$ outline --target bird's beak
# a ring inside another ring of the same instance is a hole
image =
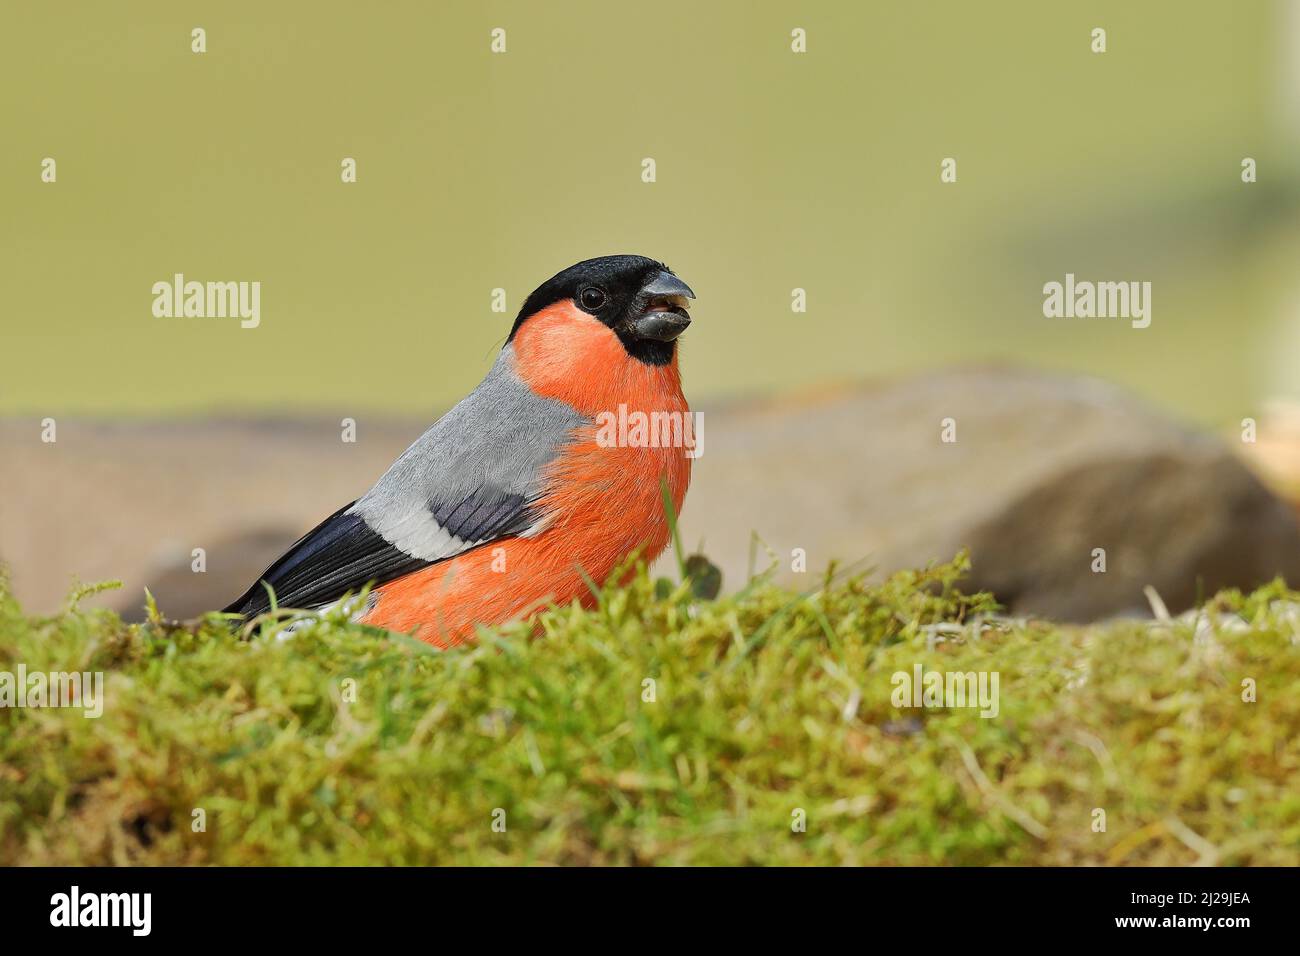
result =
[[[687,308],[687,299],[695,298],[693,291],[682,280],[665,270],[656,273],[642,286],[630,324],[632,332],[637,338],[668,342],[675,339],[687,328],[691,320]]]

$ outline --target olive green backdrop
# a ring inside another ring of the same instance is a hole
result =
[[[632,251],[666,259],[700,294],[682,358],[691,397],[718,397],[994,359],[1094,372],[1131,385],[1188,419],[1223,423],[1253,412],[1262,398],[1296,393],[1300,310],[1295,3],[654,2],[330,3],[169,2],[5,4],[0,25],[0,268],[4,353],[0,413],[97,415],[265,414],[299,410],[418,413],[454,402],[481,377],[524,295],[550,274],[582,257]],[[1083,278],[1153,282],[1153,325],[1139,332],[1122,321],[1044,319],[1041,286],[1069,272]],[[178,271],[193,279],[262,282],[261,328],[243,331],[233,319],[154,319],[150,286]],[[939,162],[958,159],[958,183],[940,184]],[[510,314],[491,312],[492,288],[506,288]],[[340,182],[342,158],[358,160],[358,183]],[[1260,182],[1242,184],[1240,162],[1257,159]],[[790,52],[792,28],[807,30],[808,53]],[[808,312],[790,312],[792,288],[807,289]],[[1091,53],[1091,29],[1106,28],[1108,52]],[[191,28],[207,30],[207,53],[191,53]],[[492,28],[506,29],[507,53],[489,51]],[[40,182],[42,158],[57,160],[57,183]],[[642,158],[657,160],[657,182],[641,182]]]

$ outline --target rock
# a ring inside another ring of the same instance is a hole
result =
[[[1082,621],[1116,613],[1149,612],[1142,586],[1152,584],[1170,610],[1179,611],[1193,605],[1197,597],[1229,586],[1254,587],[1281,573],[1297,582],[1299,546],[1293,516],[1235,459],[1220,449],[1188,447],[1183,455],[1162,453],[1081,464],[1039,484],[971,533],[970,547],[977,560],[971,583],[994,593],[1016,613]],[[1105,548],[1105,573],[1092,572],[1094,547]]]
[[[208,611],[219,610],[244,592],[270,564],[280,557],[301,532],[288,525],[253,529],[215,538],[205,550],[205,571],[195,573],[191,552],[175,546],[169,546],[156,555],[142,577],[161,610],[168,618],[183,619],[191,618]],[[126,621],[144,620],[143,597],[127,594],[115,603]]]
[[[1254,421],[1254,441],[1241,440],[1244,428],[1234,430],[1227,435],[1240,447],[1242,455],[1266,484],[1300,515],[1300,404],[1275,400],[1264,407],[1263,414]]]
[[[39,419],[0,419],[0,551],[10,563],[14,590],[25,611],[50,614],[62,606],[74,578],[87,582],[121,579],[124,588],[85,599],[83,607],[108,606],[138,618],[145,586],[151,587],[168,617],[180,617],[202,605],[217,610],[237,596],[293,541],[342,505],[358,497],[429,423],[365,417],[359,421],[355,443],[341,441],[340,415],[298,419],[138,421],[108,422],[60,419],[57,444],[41,443]],[[205,549],[207,570],[185,586],[171,572],[189,572],[192,549]],[[283,535],[266,556],[271,528]],[[173,606],[168,598],[174,587],[181,604]]]
[[[1133,397],[1100,381],[1000,368],[975,368],[913,378],[879,387],[824,393],[799,402],[706,409],[707,439],[680,522],[688,543],[703,539],[705,552],[723,569],[727,588],[741,587],[749,573],[748,525],[763,540],[778,564],[778,578],[812,587],[827,561],[863,559],[876,575],[949,558],[963,546],[972,550],[971,586],[992,590],[1013,612],[1079,621],[1150,610],[1142,587],[1152,585],[1173,612],[1224,586],[1253,587],[1279,574],[1300,585],[1300,532],[1294,514],[1252,475],[1221,440],[1175,424]],[[807,576],[790,572],[795,548],[807,551]],[[1093,572],[1095,548],[1105,551],[1105,573]],[[952,419],[956,441],[941,441],[944,419]]]

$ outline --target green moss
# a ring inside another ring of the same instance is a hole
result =
[[[1126,621],[1086,628],[997,620],[991,600],[958,592],[961,561],[873,586],[827,579],[805,596],[758,581],[736,597],[701,602],[683,585],[665,596],[643,573],[626,589],[607,588],[596,611],[560,607],[527,624],[484,635],[477,646],[440,653],[412,640],[328,618],[285,636],[241,640],[216,616],[188,624],[125,625],[113,614],[70,609],[53,618],[28,618],[0,586],[0,670],[105,671],[104,716],[90,720],[78,709],[0,709],[0,864],[285,864],[565,863],[1150,864],[1160,863],[1293,864],[1300,862],[1300,656],[1295,595],[1278,584],[1251,595],[1219,594],[1195,617],[1161,625]],[[926,670],[998,672],[1001,713],[989,720],[970,709],[895,709],[890,676],[920,663]],[[1257,702],[1242,702],[1242,679],[1257,683]],[[1093,832],[1095,808],[1106,811],[1106,832]],[[806,812],[806,832],[791,831],[796,809]],[[505,833],[492,829],[496,809],[504,810]],[[205,811],[206,830],[193,831],[196,809]]]

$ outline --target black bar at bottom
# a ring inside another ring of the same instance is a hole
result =
[[[269,938],[336,946],[349,940],[373,943],[399,933],[444,936],[451,927],[495,946],[515,934],[523,942],[628,942],[647,933],[667,944],[685,932],[692,942],[714,939],[734,946],[746,939],[769,944],[778,935],[849,932],[865,942],[877,933],[993,940],[1006,933],[1046,929],[1067,940],[1107,937],[1183,941],[1195,936],[1219,942],[1294,932],[1295,869],[425,869],[136,869],[20,868],[0,870],[0,902],[5,939],[79,937],[244,943]]]

